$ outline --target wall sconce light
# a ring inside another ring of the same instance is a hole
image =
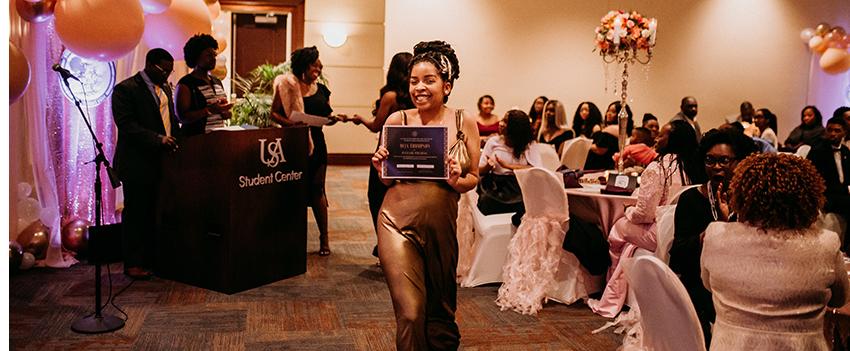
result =
[[[347,40],[348,34],[346,30],[343,25],[339,24],[327,24],[324,28],[322,33],[324,42],[330,47],[335,48],[341,47]]]

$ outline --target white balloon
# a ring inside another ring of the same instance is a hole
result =
[[[32,186],[28,183],[24,182],[20,182],[17,187],[17,191],[18,199],[22,200],[29,197],[31,195],[32,191]]]
[[[809,42],[814,35],[815,37],[815,30],[811,28],[806,28],[801,31],[800,36],[801,40],[805,43],[809,43]]]
[[[158,14],[163,12],[167,10],[171,4],[173,0],[140,0],[144,13],[149,14]]]
[[[19,268],[22,270],[27,270],[33,267],[35,263],[35,258],[33,254],[29,252],[24,252],[22,258],[21,264]]]
[[[40,213],[41,209],[40,204],[37,199],[30,198],[26,198],[19,201],[17,205],[18,207],[18,213],[19,219],[24,220],[27,224],[31,223],[40,218]]]

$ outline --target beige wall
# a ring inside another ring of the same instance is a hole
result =
[[[332,95],[331,100],[335,113],[358,114],[370,117],[372,108],[384,79],[384,0],[308,0],[305,4],[305,46],[317,46]],[[376,135],[370,132],[364,127],[346,123],[324,128],[330,153],[373,153],[377,140]],[[341,26],[348,32],[348,39],[340,48],[334,48],[327,46],[322,37],[322,32],[328,25]]]
[[[542,95],[563,100],[571,116],[579,100],[592,100],[602,109],[617,98],[612,89],[621,72],[612,66],[607,77],[600,57],[593,51],[593,31],[599,20],[610,8],[635,9],[658,20],[658,41],[652,64],[631,70],[630,101],[638,120],[644,112],[652,112],[665,121],[678,111],[680,99],[687,94],[696,96],[700,104],[699,118],[704,130],[719,125],[724,117],[737,114],[740,102],[747,98],[757,107],[768,107],[779,116],[779,135],[784,138],[799,121],[799,111],[807,102],[810,54],[799,38],[799,31],[823,21],[850,28],[850,0],[776,0],[618,1],[608,6],[604,2],[569,0],[463,0],[431,0],[427,2],[411,0],[386,0],[384,62],[397,51],[412,51],[413,45],[422,40],[443,39],[452,44],[460,58],[460,77],[448,104],[475,112],[477,98],[484,93],[494,95],[499,114],[514,106],[527,110],[535,96]],[[838,105],[845,104],[850,74],[828,76],[815,68],[808,99],[828,116]]]

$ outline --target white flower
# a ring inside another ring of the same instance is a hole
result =
[[[641,31],[641,36],[644,38],[648,38],[650,35],[650,31],[647,29],[645,29]]]

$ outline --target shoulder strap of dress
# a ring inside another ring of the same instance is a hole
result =
[[[401,110],[401,112],[403,120],[403,125],[407,125],[407,119],[406,112],[403,110]]]
[[[461,109],[457,109],[455,114],[456,116],[456,125],[457,133],[456,138],[459,140],[465,140],[465,136],[463,132],[462,131],[462,116],[463,110]]]

